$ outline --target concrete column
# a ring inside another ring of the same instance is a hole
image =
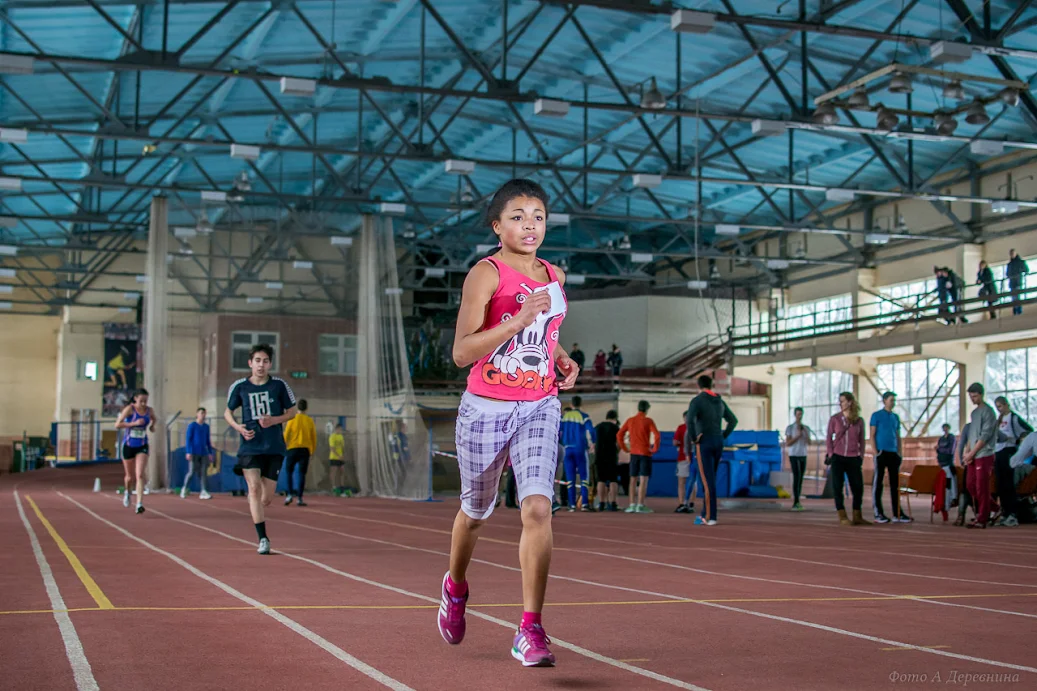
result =
[[[790,422],[789,401],[789,370],[782,368],[774,368],[774,374],[770,378],[771,393],[770,402],[770,424],[768,428],[783,433]]]
[[[168,285],[167,281],[168,229],[168,199],[162,196],[156,196],[151,200],[146,271],[147,283],[144,308],[145,318],[145,350],[144,377],[145,387],[149,392],[149,402],[156,415],[155,431],[150,440],[150,453],[147,472],[149,486],[153,489],[168,487],[167,466],[166,431],[165,420],[168,414],[165,402],[166,378],[166,345],[168,337]]]
[[[958,343],[942,344],[926,344],[923,348],[924,354],[928,357],[938,357],[953,361],[959,366],[959,400],[960,422],[962,426],[967,422],[973,408],[967,393],[968,386],[975,382],[986,385],[985,380],[987,348],[985,344],[967,341]]]
[[[851,297],[854,315],[859,319],[873,316],[879,314],[878,299],[870,292],[878,292],[876,286],[876,273],[874,269],[857,269],[855,280],[851,285]],[[863,329],[858,332],[858,339],[868,339],[873,333],[874,329]]]
[[[961,266],[957,269],[965,282],[966,286],[964,299],[974,298],[978,296],[979,286],[974,283],[979,269],[979,262],[985,259],[985,246],[974,244],[965,244],[962,251]]]

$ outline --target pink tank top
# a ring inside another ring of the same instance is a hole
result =
[[[535,401],[558,394],[553,355],[559,336],[559,328],[565,316],[564,312],[549,319],[542,314],[529,326],[476,362],[472,367],[467,380],[467,391],[475,395],[506,401]],[[486,330],[510,319],[518,313],[526,299],[536,288],[548,285],[523,275],[493,257],[484,259],[495,266],[499,274],[499,285],[489,302],[486,320],[481,330]],[[554,268],[547,262],[540,260],[547,270],[550,282],[558,281]]]

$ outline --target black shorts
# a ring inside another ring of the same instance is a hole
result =
[[[280,454],[257,454],[253,455],[242,455],[238,457],[238,462],[234,468],[234,473],[238,475],[243,475],[243,470],[248,469],[256,469],[260,471],[262,477],[268,479],[276,481],[284,460],[284,456]]]
[[[329,462],[331,467],[344,467],[345,464],[343,460],[341,460],[331,459]]]
[[[140,447],[131,447],[123,444],[122,455],[123,460],[131,460],[135,459],[137,455],[141,454],[148,455],[149,453],[149,445],[147,444]]]
[[[630,459],[630,477],[650,477],[652,469],[652,456],[638,455],[631,454]]]
[[[619,475],[618,466],[618,456],[598,455],[594,458],[598,481],[605,483],[614,483],[618,482]]]

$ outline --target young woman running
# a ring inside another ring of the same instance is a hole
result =
[[[541,186],[529,180],[511,180],[496,192],[487,211],[487,222],[500,241],[500,249],[471,268],[464,284],[453,349],[453,358],[458,367],[472,366],[459,408],[455,434],[462,489],[461,505],[453,526],[449,570],[443,578],[438,624],[441,635],[450,644],[460,644],[465,634],[465,608],[470,592],[465,576],[482,526],[494,510],[501,473],[509,455],[514,470],[523,529],[519,547],[524,611],[510,653],[525,666],[551,666],[556,662],[541,621],[553,544],[551,522],[560,417],[559,389],[571,389],[580,371],[558,342],[558,332],[566,310],[563,272],[536,256],[545,234],[548,196]],[[557,380],[556,366],[564,379]]]
[[[148,405],[149,393],[144,389],[138,389],[134,394],[131,404],[125,407],[119,415],[115,425],[116,429],[128,429],[123,443],[122,458],[124,469],[124,492],[123,505],[128,507],[131,482],[135,482],[136,499],[136,514],[144,513],[142,498],[143,494],[144,476],[149,453],[148,432],[154,433],[155,425],[155,413]]]

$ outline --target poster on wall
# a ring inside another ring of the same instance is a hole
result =
[[[104,337],[104,370],[102,414],[105,417],[116,417],[123,407],[129,404],[134,391],[143,380],[140,376],[141,352],[140,326],[136,324],[118,323],[105,323],[103,327]]]

